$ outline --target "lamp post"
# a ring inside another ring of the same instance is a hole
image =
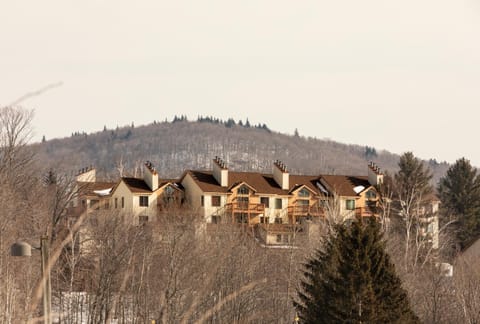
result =
[[[49,255],[49,242],[47,236],[42,236],[40,240],[40,248],[32,247],[37,250],[40,250],[41,256],[41,264],[43,289],[43,318],[45,324],[51,324],[51,285],[50,278]],[[15,242],[11,247],[11,256],[31,256],[31,252],[32,246],[25,242]]]

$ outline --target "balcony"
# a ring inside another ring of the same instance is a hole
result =
[[[245,202],[232,202],[234,203],[229,203],[225,205],[226,209],[227,212],[236,213],[260,214],[264,213],[265,209],[265,208],[264,204],[256,204]]]
[[[226,214],[231,215],[233,223],[246,224],[251,227],[256,224],[260,223],[260,215],[264,215],[265,211],[265,204],[251,203],[242,201],[233,202],[226,204],[224,210]]]
[[[377,214],[374,209],[375,208],[367,207],[357,207],[359,208],[355,208],[355,216],[359,218],[362,217],[376,217],[377,215]]]
[[[320,206],[318,202],[313,205],[307,205],[295,204],[287,207],[287,211],[289,219],[291,223],[296,223],[296,219],[298,218],[305,217],[324,217],[325,213],[324,209]]]

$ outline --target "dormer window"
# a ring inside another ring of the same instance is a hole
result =
[[[167,186],[165,189],[165,194],[169,196],[173,195],[174,191],[174,190],[171,186]]]
[[[247,186],[244,185],[239,188],[238,187],[237,194],[240,195],[247,195],[249,194],[249,190]]]
[[[375,199],[377,197],[376,192],[376,191],[372,189],[368,191],[367,190],[366,197],[368,199]]]
[[[305,188],[303,188],[298,192],[298,196],[301,197],[308,197],[310,196],[310,192]]]

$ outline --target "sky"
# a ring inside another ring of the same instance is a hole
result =
[[[480,0],[411,0],[397,1],[375,0],[256,0],[126,1],[122,0],[82,1],[53,0],[31,1],[18,0],[0,2],[0,107],[15,104],[35,111],[33,122],[34,141],[70,136],[75,131],[92,132],[131,124],[140,125],[184,115],[193,121],[199,115],[267,124],[270,129],[289,134],[298,129],[300,135],[370,146],[398,153],[409,151],[422,158],[451,162],[464,156],[480,167],[480,150],[477,144],[480,96]]]

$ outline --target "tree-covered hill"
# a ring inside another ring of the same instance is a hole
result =
[[[173,121],[155,122],[149,125],[136,127],[131,125],[114,129],[108,129],[90,134],[75,131],[70,138],[48,140],[31,146],[37,153],[38,161],[46,168],[52,168],[66,172],[73,172],[85,166],[94,165],[102,176],[117,177],[119,173],[136,175],[145,159],[152,161],[159,171],[162,177],[179,177],[185,169],[203,169],[210,168],[212,159],[216,156],[222,157],[227,163],[230,169],[238,171],[249,171],[272,172],[272,161],[279,159],[286,164],[291,173],[314,174],[324,173],[364,175],[367,171],[367,161],[373,160],[383,169],[396,171],[399,156],[386,151],[367,146],[343,144],[332,140],[303,137],[295,130],[295,135],[288,135],[272,131],[265,124],[253,125],[248,122],[236,122],[231,119],[224,121],[209,117],[200,117],[194,122],[188,120],[184,117],[176,117]],[[443,175],[448,167],[447,163],[438,163],[434,160],[424,162],[432,169],[435,183]]]

